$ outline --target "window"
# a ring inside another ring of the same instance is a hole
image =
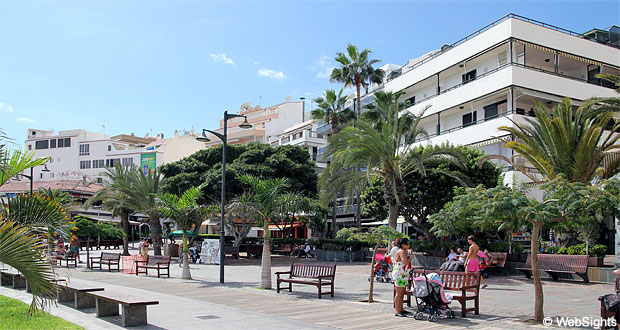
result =
[[[462,75],[462,83],[465,84],[476,79],[476,70],[474,69]]]
[[[125,166],[129,166],[133,164],[133,158],[123,158],[122,161],[122,165]]]
[[[507,51],[505,51],[498,54],[498,66],[500,67],[507,64]]]
[[[87,161],[80,161],[80,169],[90,169],[91,167],[91,161],[89,160],[85,160]]]
[[[498,102],[484,107],[484,118],[487,119],[496,117],[501,113],[506,113],[507,101],[505,100],[502,101]]]
[[[116,159],[106,159],[106,167],[113,167],[120,162],[120,159],[118,158]]]
[[[105,166],[105,160],[101,159],[102,160],[93,160],[92,163],[92,168],[104,168]]]
[[[65,138],[64,141],[64,147],[70,147],[71,145],[71,139],[69,138]]]
[[[42,140],[40,141],[36,141],[35,144],[35,149],[37,150],[44,149],[48,149],[49,145],[49,141],[47,140]]]
[[[69,138],[61,138],[57,140],[57,146],[58,148],[69,147],[71,146],[71,139]]]
[[[89,144],[80,144],[79,147],[79,156],[86,156],[90,154],[89,151]]]
[[[108,145],[108,151],[111,151],[111,145]]]
[[[415,95],[405,100],[405,103],[409,106],[414,105],[415,103]]]
[[[52,139],[48,142],[50,142],[50,148],[56,148],[56,144],[57,140],[56,139]]]
[[[477,121],[477,112],[475,111],[471,113],[468,113],[462,116],[462,126],[465,127],[469,126],[476,123]]]
[[[60,148],[64,147],[64,139],[58,139],[57,142],[58,148]]]

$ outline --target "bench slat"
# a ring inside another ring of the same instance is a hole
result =
[[[106,291],[96,292],[90,292],[87,294],[96,298],[103,299],[124,305],[130,306],[143,305],[155,305],[159,304],[159,301],[151,300],[145,300],[142,298],[136,297],[128,294]]]

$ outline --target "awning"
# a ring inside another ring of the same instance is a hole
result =
[[[388,225],[390,220],[386,219],[382,221],[367,222],[365,223],[360,224],[363,226],[375,226]],[[403,216],[399,216],[397,219],[397,224],[401,224],[406,223],[406,222]]]
[[[548,101],[552,101],[557,103],[561,103],[564,98],[556,95],[551,94],[538,91],[530,90],[531,89],[519,88],[518,87],[514,90],[518,91],[524,95],[530,96],[535,98],[542,99]],[[573,105],[580,106],[584,103],[582,101],[574,100],[576,99],[571,99],[572,106]]]
[[[116,219],[111,218],[107,217],[96,217],[83,215],[79,215],[81,216],[98,222],[112,223],[116,223],[120,224],[121,220],[120,218]],[[129,220],[129,224],[132,225],[139,225],[140,223],[141,222],[135,221],[133,221]]]
[[[473,148],[477,148],[494,144],[501,143],[509,142],[511,139],[510,135],[502,137],[494,138],[476,143],[467,145]]]
[[[280,225],[280,228],[277,227],[279,226],[273,225],[269,225],[269,230],[272,231],[280,231],[282,227],[283,229],[284,227],[284,225]],[[293,227],[299,227],[304,225],[301,223],[293,223],[292,226],[289,224],[286,225],[286,229],[289,229]]]
[[[219,219],[217,220],[209,219],[202,222],[202,226],[211,226],[220,225],[220,221]]]

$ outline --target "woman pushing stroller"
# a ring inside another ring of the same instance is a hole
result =
[[[409,275],[411,268],[411,262],[413,255],[409,256],[407,252],[412,253],[409,246],[409,241],[406,237],[401,239],[397,240],[397,245],[398,249],[395,255],[394,260],[392,275],[396,293],[394,300],[394,304],[396,312],[395,316],[406,317],[412,313],[403,309],[403,301],[407,285],[408,285]]]

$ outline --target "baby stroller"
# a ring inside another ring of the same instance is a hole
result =
[[[377,253],[375,257],[376,262],[374,270],[375,281],[381,282],[392,283],[391,273],[393,268],[393,264],[392,259],[390,255],[385,255]],[[370,277],[369,280],[370,282]]]
[[[418,310],[414,315],[415,320],[421,320],[424,318],[424,314],[428,314],[428,320],[431,322],[436,322],[440,315],[450,318],[454,318],[455,316],[454,312],[450,309],[449,305],[452,299],[452,295],[447,295],[443,290],[443,285],[438,274],[434,273],[424,274],[425,275],[414,278],[414,286],[413,295],[415,296]]]

